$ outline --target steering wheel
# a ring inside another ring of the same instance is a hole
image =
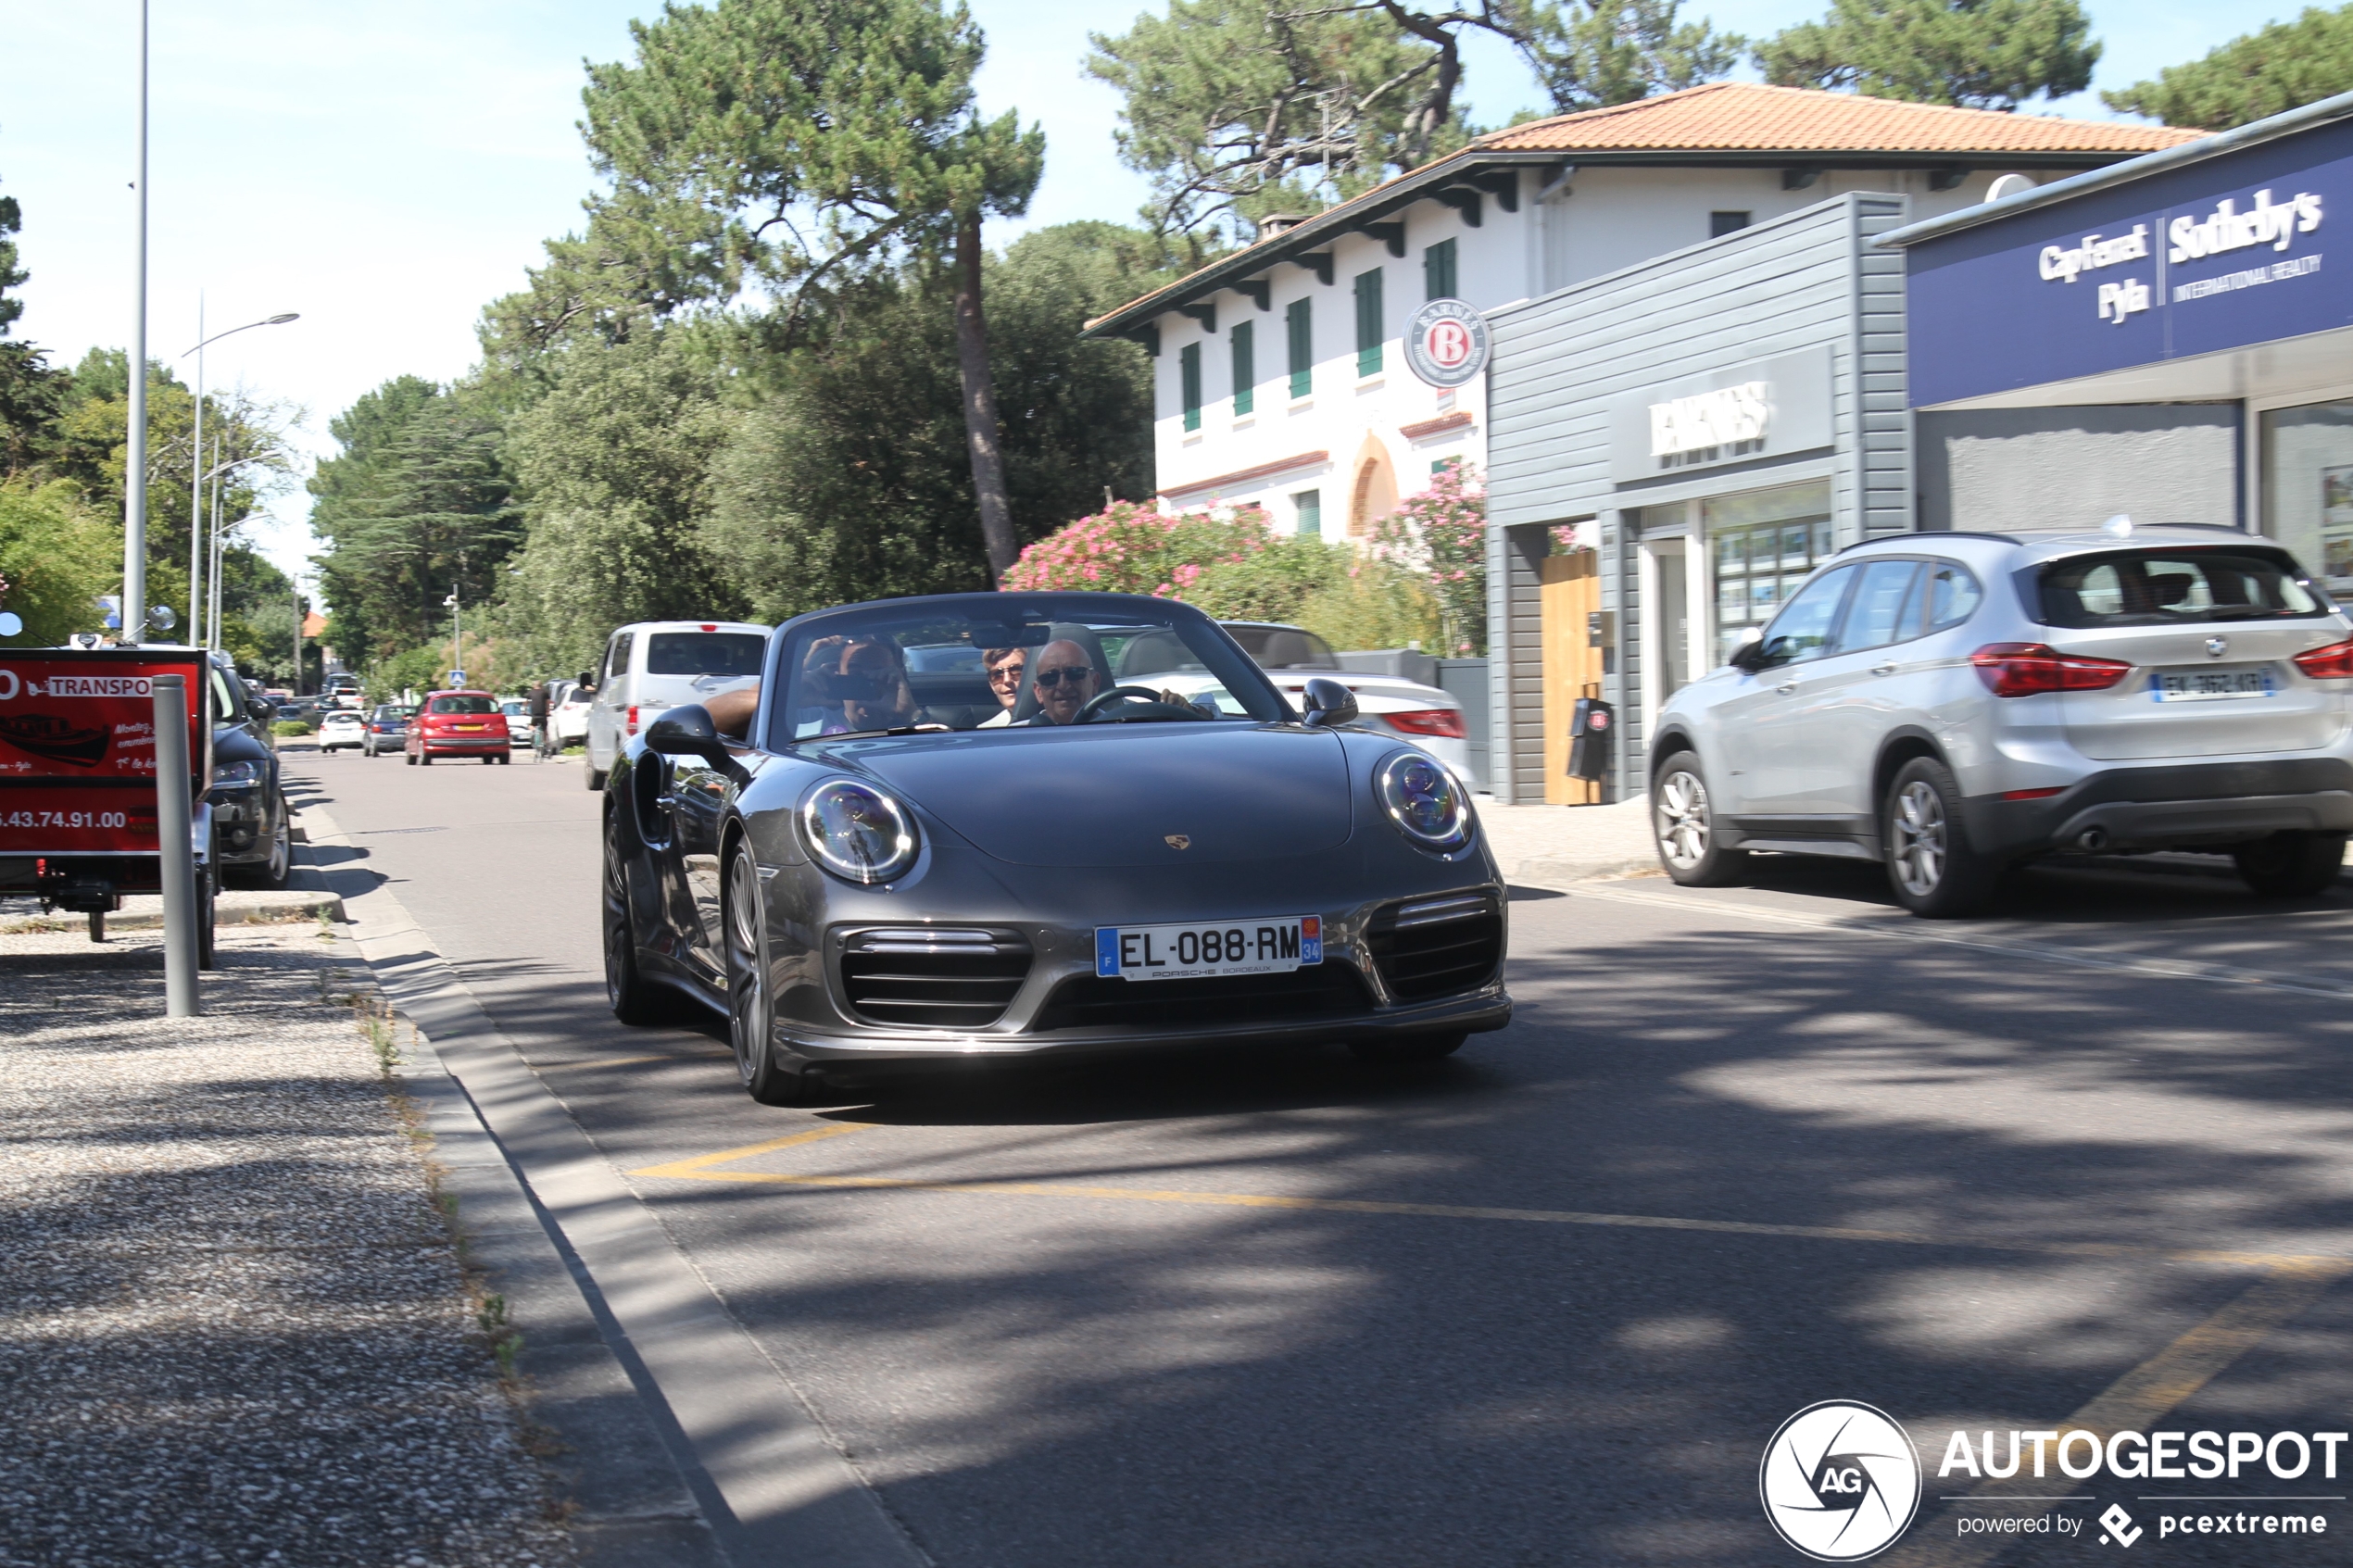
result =
[[[1130,719],[1199,719],[1204,716],[1189,705],[1172,704],[1162,701],[1159,691],[1139,685],[1118,685],[1097,695],[1080,709],[1072,722],[1091,722],[1101,711],[1114,701],[1133,702],[1154,710],[1148,713],[1139,710],[1121,717],[1118,721],[1126,721]]]

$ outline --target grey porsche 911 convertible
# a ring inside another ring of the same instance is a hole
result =
[[[862,604],[801,616],[773,633],[756,707],[726,733],[700,705],[667,710],[632,742],[606,784],[602,920],[609,999],[624,1022],[653,1022],[691,1003],[725,1014],[745,1088],[764,1104],[803,1103],[838,1089],[865,1064],[1114,1052],[1194,1042],[1340,1042],[1376,1061],[1437,1058],[1508,1022],[1505,889],[1461,784],[1438,761],[1390,734],[1353,729],[1354,698],[1338,680],[1310,681],[1302,716],[1214,621],[1183,603],[1124,595],[1003,593],[926,596]]]

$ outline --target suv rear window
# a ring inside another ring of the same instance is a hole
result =
[[[768,639],[762,635],[740,633],[653,633],[648,639],[646,670],[651,675],[740,677],[761,674]]]
[[[2033,599],[2043,624],[2062,628],[2167,626],[2315,616],[2328,613],[2331,606],[2285,555],[2264,550],[2192,546],[2140,548],[2067,558],[2039,567]]]

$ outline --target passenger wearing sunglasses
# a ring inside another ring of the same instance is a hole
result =
[[[983,660],[991,694],[1000,705],[1000,712],[980,722],[979,728],[1004,727],[1011,722],[1029,650],[1026,647],[1014,646],[984,650]]]

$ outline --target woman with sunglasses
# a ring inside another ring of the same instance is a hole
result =
[[[1000,704],[1000,711],[975,726],[982,728],[1008,726],[1011,722],[1029,650],[1025,647],[1016,646],[986,649],[982,658],[991,695]]]

